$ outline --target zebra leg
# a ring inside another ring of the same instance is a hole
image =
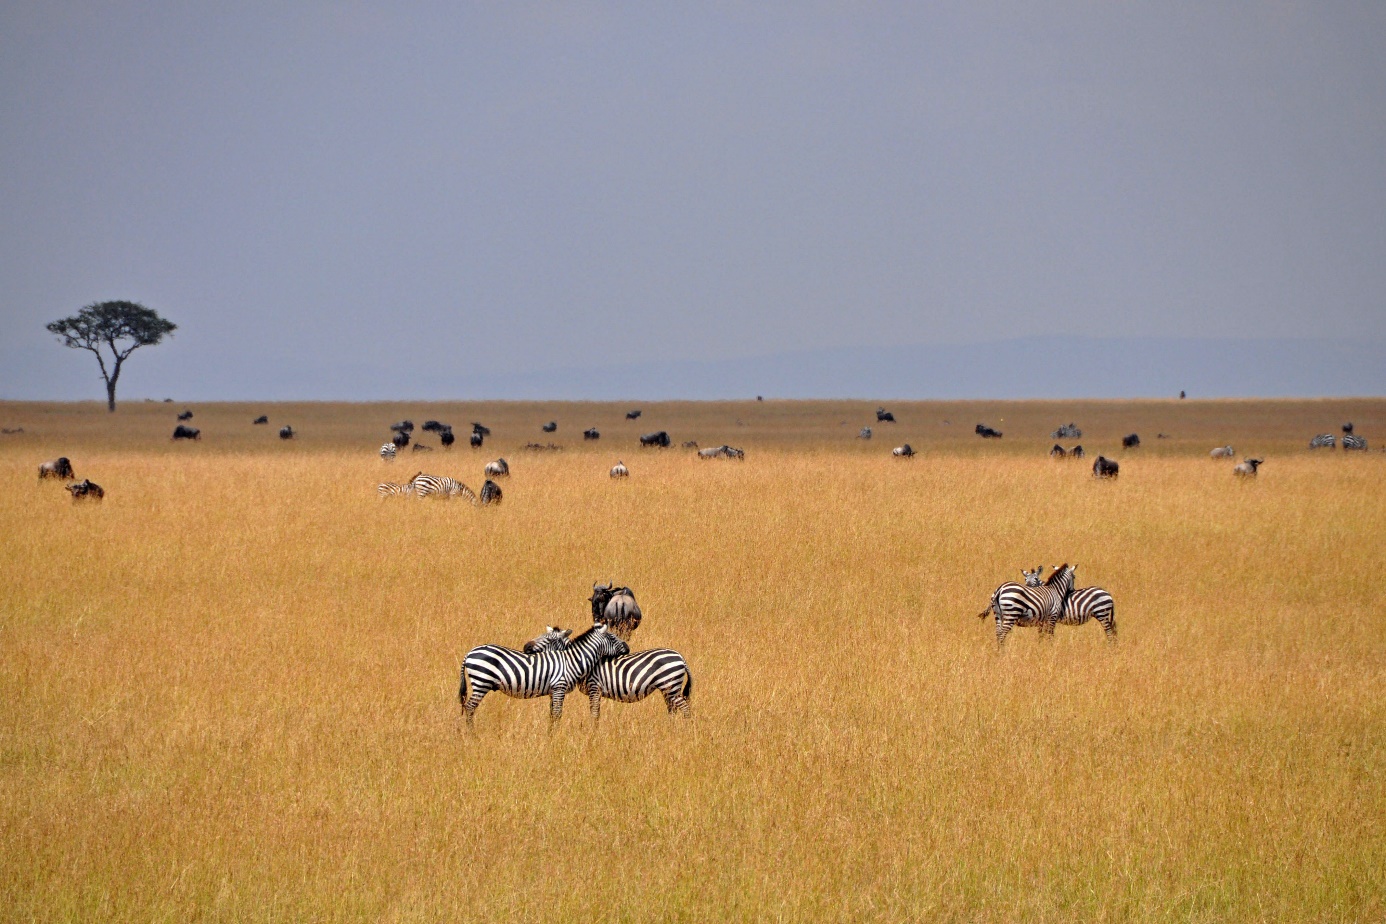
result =
[[[478,688],[474,682],[472,691],[463,706],[463,710],[466,720],[467,726],[470,731],[474,726],[474,715],[480,703],[489,691],[487,688]]]
[[[663,693],[669,715],[679,714],[685,717],[691,717],[689,700],[677,689],[665,689]]]
[[[588,679],[587,688],[587,692],[589,699],[589,705],[591,714],[594,722],[599,721],[600,717],[601,697],[600,686],[596,681]]]
[[[1008,617],[998,614],[996,622],[996,630],[998,649],[1003,646],[1007,635],[1011,630],[1014,620],[1013,616]]]
[[[1115,641],[1117,637],[1117,631],[1114,614],[1108,614],[1104,617],[1098,617],[1103,626],[1104,631],[1106,636],[1109,641]]]
[[[561,718],[562,714],[563,701],[567,691],[566,686],[555,686],[552,691],[551,698],[550,731]]]

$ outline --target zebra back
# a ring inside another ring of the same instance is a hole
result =
[[[1326,448],[1331,449],[1335,447],[1335,439],[1334,434],[1324,433],[1319,434],[1312,438],[1309,444],[1309,449]]]
[[[1347,451],[1354,450],[1365,451],[1367,448],[1367,442],[1365,438],[1349,433],[1345,433],[1342,437],[1341,441],[1343,450]]]
[[[392,496],[413,494],[415,489],[412,482],[403,484],[387,482],[379,484],[377,489],[380,496]]]
[[[1115,609],[1113,596],[1101,586],[1093,586],[1074,589],[1065,600],[1063,611],[1059,621],[1067,625],[1081,625],[1092,619],[1098,619],[1108,636],[1116,636],[1116,628],[1114,614]]]
[[[605,698],[627,703],[640,701],[657,691],[663,694],[669,712],[688,715],[692,688],[692,678],[686,660],[676,651],[664,648],[655,648],[600,661],[586,682],[594,714],[599,714],[599,698]],[[546,626],[546,633],[525,643],[525,651],[540,651],[566,648],[571,631]]]
[[[455,496],[462,496],[470,502],[476,503],[476,494],[464,484],[449,477],[443,476],[426,475],[421,473],[413,479],[414,492],[419,498],[429,497],[448,499]]]

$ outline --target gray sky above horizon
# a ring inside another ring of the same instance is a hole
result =
[[[291,374],[274,387],[263,370],[313,364],[389,372],[409,394],[419,381],[641,362],[718,361],[825,348],[980,342],[1039,336],[1386,340],[1386,11],[1383,3],[1145,4],[842,3],[689,5],[249,3],[212,11],[199,4],[12,3],[0,9],[0,345],[0,395],[35,396],[93,392],[94,361],[61,348],[42,325],[100,299],[137,299],[181,325],[173,340],[130,360],[131,382],[160,368],[176,380],[149,384],[151,393],[202,390],[235,396],[249,376],[294,398]]]

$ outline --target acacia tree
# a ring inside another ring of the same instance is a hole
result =
[[[114,412],[116,405],[116,386],[123,364],[132,352],[142,346],[156,345],[167,335],[171,335],[178,327],[155,312],[137,303],[126,301],[108,301],[89,305],[76,315],[49,323],[45,328],[61,338],[65,346],[76,349],[87,349],[96,355],[107,390],[109,412]],[[106,358],[101,349],[104,345],[111,353],[109,369]]]

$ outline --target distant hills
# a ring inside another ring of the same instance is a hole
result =
[[[213,400],[580,399],[702,400],[756,397],[896,399],[1116,398],[1173,397],[1184,389],[1190,398],[1386,396],[1386,344],[1340,340],[1245,340],[1041,337],[961,345],[902,345],[835,348],[711,362],[598,362],[579,368],[478,373],[460,361],[454,369],[394,363],[336,365],[320,357],[250,357],[234,354],[206,356],[179,349],[176,341],[133,356],[120,383],[125,400],[169,396],[181,401]],[[103,396],[91,356],[54,345],[42,352],[0,349],[0,398],[51,400],[98,399]]]

